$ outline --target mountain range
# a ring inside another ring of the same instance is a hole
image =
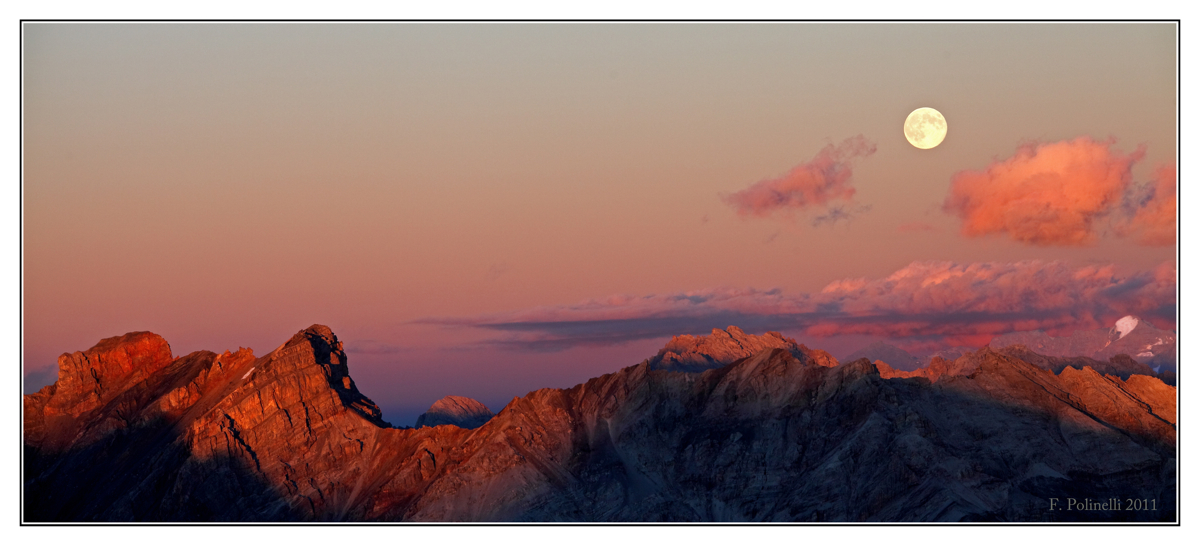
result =
[[[718,521],[799,522],[1008,521],[1176,521],[1176,389],[1149,375],[1109,376],[1089,366],[1053,370],[1028,361],[1028,354],[985,348],[908,373],[865,359],[842,362],[776,334],[753,336],[733,327],[704,336],[678,336],[653,358],[567,389],[541,389],[515,399],[475,429],[449,424],[393,429],[351,378],[342,344],[329,328],[314,324],[262,357],[247,349],[219,354],[203,351],[175,357],[164,338],[144,331],[104,340],[88,350],[60,356],[57,382],[24,398],[23,521]],[[1066,501],[1145,500],[1146,509],[1067,509]]]
[[[1107,360],[1119,354],[1125,354],[1159,372],[1164,371],[1176,372],[1176,335],[1173,331],[1160,330],[1148,322],[1133,316],[1126,316],[1116,321],[1112,327],[1092,330],[1077,330],[1068,336],[1054,337],[1038,330],[1012,333],[997,336],[988,344],[995,349],[1014,345],[1023,345],[1038,354],[1063,357],[1084,356],[1099,360]]]
[[[1031,358],[1041,367],[1058,372],[1066,365],[1079,369],[1086,366],[1125,378],[1132,373],[1156,376],[1171,384],[1175,382],[1175,332],[1156,329],[1152,324],[1132,316],[1127,316],[1117,320],[1112,328],[1077,331],[1067,337],[1054,337],[1038,330],[997,335],[987,346],[998,350],[1011,349],[1007,354],[1018,352]],[[881,361],[897,371],[913,371],[928,366],[938,357],[951,361],[975,349],[967,347],[947,347],[932,353],[915,355],[897,346],[877,341],[859,349],[846,357],[847,361],[865,358],[871,361]]]

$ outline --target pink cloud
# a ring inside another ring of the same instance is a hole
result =
[[[915,262],[882,278],[850,278],[835,280],[816,293],[786,294],[779,290],[713,289],[664,295],[614,296],[571,305],[542,307],[501,314],[454,319],[428,319],[424,322],[489,329],[507,334],[498,344],[526,348],[554,350],[579,345],[609,344],[688,333],[703,333],[714,327],[738,325],[748,330],[789,330],[817,337],[853,334],[867,334],[933,345],[984,345],[996,334],[1041,328],[1056,335],[1108,325],[1125,314],[1138,315],[1166,328],[1174,328],[1175,268],[1169,261],[1150,271],[1121,276],[1112,266],[1073,267],[1061,262],[1027,261],[1012,263]]]
[[[876,145],[859,135],[847,139],[837,146],[827,145],[811,160],[793,167],[789,172],[778,178],[764,180],[738,192],[722,196],[722,200],[737,210],[740,215],[765,217],[780,209],[803,209],[807,207],[823,205],[832,200],[851,200],[856,190],[850,185],[853,160],[872,155],[876,150]]]
[[[820,293],[826,307],[835,302],[843,315],[831,315],[806,328],[809,335],[865,334],[896,338],[913,337],[936,337],[948,345],[983,345],[995,335],[1013,331],[1040,329],[1056,334],[1110,325],[1115,319],[1128,313],[1147,317],[1163,327],[1174,327],[1173,312],[1163,313],[1164,308],[1173,308],[1176,302],[1174,268],[1168,261],[1153,270],[1127,276],[1118,275],[1113,266],[1088,266],[1075,268],[1061,262],[1030,261],[1013,263],[989,263],[915,262],[885,278],[834,281]]]
[[[944,209],[962,218],[962,234],[972,237],[994,234],[1006,235],[1017,241],[1038,245],[1084,246],[1095,241],[1098,220],[1112,211],[1121,201],[1132,181],[1131,168],[1146,154],[1143,147],[1126,156],[1112,149],[1113,141],[1097,141],[1085,136],[1066,141],[1022,145],[1009,159],[994,162],[982,171],[960,171],[953,176],[950,193],[944,203]]]

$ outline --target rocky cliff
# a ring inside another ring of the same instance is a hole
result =
[[[1055,373],[986,348],[950,362],[940,358],[936,372],[905,379],[863,360],[828,366],[787,345],[761,349],[724,365],[693,374],[657,368],[648,361],[567,389],[543,389],[515,399],[477,430],[448,426],[388,429],[375,405],[355,388],[338,339],[324,326],[312,326],[261,358],[246,350],[218,355],[203,351],[174,359],[162,338],[144,332],[106,340],[90,350],[61,357],[59,382],[25,398],[25,521],[277,521],[304,520],[420,521],[1175,521],[1175,389],[1154,378],[1104,376],[1089,368]],[[1155,511],[1051,511],[1049,499],[1156,499]],[[726,356],[692,352],[715,361]]]

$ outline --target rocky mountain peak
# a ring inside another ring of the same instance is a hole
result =
[[[329,327],[317,323],[295,334],[288,342],[269,355],[270,361],[281,363],[286,366],[307,366],[311,362],[317,365],[325,379],[344,405],[376,424],[383,425],[382,414],[376,404],[361,393],[349,374],[346,355],[343,349],[343,345]]]
[[[698,372],[723,366],[744,358],[758,354],[769,349],[784,349],[802,361],[828,367],[837,365],[837,360],[824,351],[810,349],[777,332],[767,332],[762,335],[748,334],[738,326],[730,326],[723,330],[714,328],[709,336],[680,335],[672,337],[659,353],[647,361],[651,369],[690,372]]]
[[[461,428],[472,429],[480,427],[494,416],[493,412],[482,403],[471,398],[458,396],[446,396],[433,404],[428,411],[419,416],[416,424],[417,428],[444,425],[453,425]]]
[[[286,342],[274,351],[277,352],[282,351],[292,347],[302,346],[311,347],[322,353],[331,353],[335,351],[341,351],[342,347],[336,336],[329,327],[317,323],[296,333]]]
[[[162,337],[150,332],[133,332],[124,335],[104,339],[86,351],[62,354],[58,360],[58,380],[42,392],[52,389],[54,393],[50,411],[58,409],[65,413],[82,414],[93,410],[107,403],[128,387],[154,375],[173,361],[169,344]]]

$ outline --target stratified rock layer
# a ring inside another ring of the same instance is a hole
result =
[[[418,417],[416,424],[417,429],[424,426],[454,425],[462,428],[473,429],[481,426],[494,416],[493,412],[484,405],[476,400],[470,398],[457,396],[447,396],[435,402],[427,412]]]
[[[157,335],[131,334],[60,359],[60,382],[25,398],[25,519],[29,521],[274,521],[307,520],[484,521],[1175,521],[1175,389],[1154,378],[1134,374],[1127,379],[1066,367],[1059,375],[988,348],[950,361],[939,359],[912,378],[900,377],[863,359],[828,367],[786,348],[769,348],[698,374],[654,369],[648,361],[567,389],[543,389],[514,400],[481,427],[387,428],[374,404],[359,392],[347,372],[342,346],[328,328],[313,325],[262,358],[246,350],[218,355],[204,351],[173,359]],[[1049,499],[1155,498],[1157,511],[1050,511]]]

